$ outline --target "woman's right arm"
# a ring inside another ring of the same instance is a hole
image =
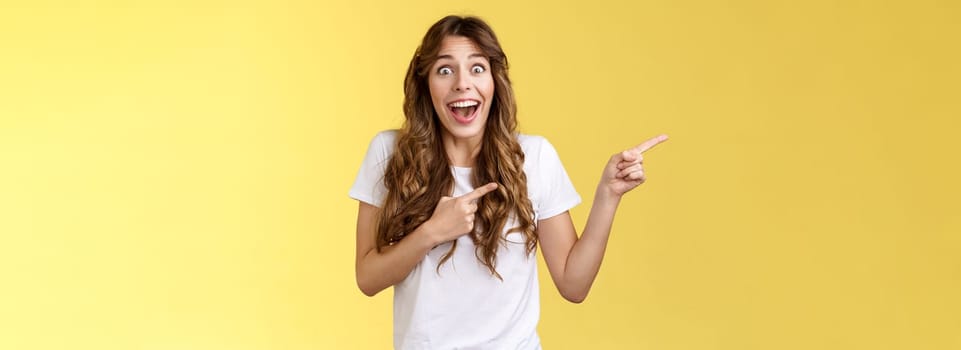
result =
[[[365,295],[373,296],[382,290],[402,281],[425,256],[434,247],[442,243],[456,239],[473,230],[474,215],[477,209],[476,200],[499,187],[496,183],[489,183],[459,197],[442,197],[430,218],[398,242],[384,247],[378,252],[376,248],[376,222],[380,209],[370,204],[360,201],[357,226],[356,278],[359,287]]]
[[[366,296],[373,296],[382,290],[403,280],[433,247],[437,244],[426,231],[426,223],[393,245],[385,246],[379,253],[376,248],[376,236],[375,225],[380,209],[370,204],[360,201],[357,226],[356,278],[359,288]]]

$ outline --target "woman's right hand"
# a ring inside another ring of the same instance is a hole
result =
[[[429,225],[430,231],[438,244],[454,240],[461,236],[470,233],[473,229],[474,220],[477,209],[477,200],[487,194],[494,190],[499,186],[493,182],[477,188],[470,192],[458,197],[449,197],[445,196],[441,198],[430,218],[425,224]]]

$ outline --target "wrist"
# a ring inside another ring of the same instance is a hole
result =
[[[599,200],[604,202],[618,204],[624,193],[617,193],[608,186],[603,185],[605,184],[600,184],[597,188],[595,195],[595,200]]]
[[[429,250],[441,243],[438,238],[439,236],[433,226],[432,221],[428,220],[419,226],[413,233],[419,237],[424,246]]]

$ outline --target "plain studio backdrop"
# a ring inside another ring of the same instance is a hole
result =
[[[3,1],[0,15],[0,349],[381,349],[391,347],[391,289],[371,298],[363,296],[353,281],[356,203],[346,196],[371,138],[377,131],[401,126],[402,79],[413,52],[429,26],[445,14],[474,14],[489,20],[507,52],[519,107],[520,131],[547,137],[556,147],[585,203],[571,211],[578,229],[583,226],[602,166],[611,154],[663,132],[672,138],[644,156],[648,181],[622,201],[602,270],[585,304],[569,304],[557,294],[541,262],[542,318],[539,329],[545,349],[961,349],[961,173],[958,164],[961,106],[958,1],[654,1],[480,2],[76,1],[23,1]]]

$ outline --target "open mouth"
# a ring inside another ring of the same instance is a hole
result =
[[[448,104],[447,107],[456,121],[462,124],[468,124],[475,119],[477,110],[479,109],[479,102],[475,100],[460,100]]]

